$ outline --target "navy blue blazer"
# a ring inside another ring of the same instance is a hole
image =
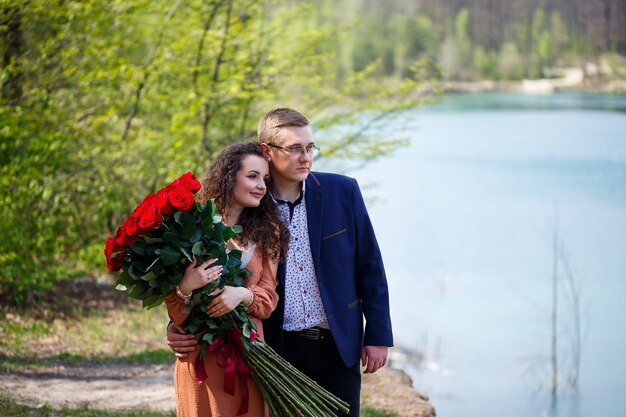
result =
[[[352,366],[360,359],[362,346],[392,346],[393,342],[387,282],[381,254],[361,192],[355,179],[336,174],[312,172],[307,176],[305,197],[310,245],[321,297],[337,348],[346,366]],[[285,270],[284,265],[278,265],[278,291],[280,298],[277,308],[264,323],[265,341],[280,353],[282,349],[282,326],[284,314],[284,288]]]

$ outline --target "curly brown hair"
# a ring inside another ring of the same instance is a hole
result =
[[[236,241],[245,247],[251,242],[255,243],[263,258],[278,261],[283,260],[290,237],[288,229],[281,220],[276,205],[267,192],[262,199],[259,206],[253,208],[245,207],[240,216],[239,223],[244,231],[235,237]],[[213,161],[208,172],[202,182],[202,187],[197,196],[198,202],[202,204],[212,198],[220,209],[222,215],[228,217],[233,199],[237,172],[241,169],[243,159],[250,155],[264,157],[263,149],[257,142],[247,141],[228,145]]]

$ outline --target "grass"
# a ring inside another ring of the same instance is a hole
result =
[[[165,344],[166,325],[168,321],[166,312],[159,308],[149,311],[125,306],[115,310],[91,312],[84,316],[75,315],[53,319],[31,315],[27,312],[23,314],[8,313],[2,314],[5,320],[0,320],[0,353],[8,356],[19,357],[48,357],[63,354],[66,359],[76,358],[94,360],[101,358],[127,357],[146,360],[146,352],[159,352],[165,349],[169,350]],[[163,353],[158,353],[159,357],[163,358]]]
[[[394,413],[392,413],[378,410],[368,407],[366,408],[361,410],[360,415],[360,417],[399,417]]]
[[[175,412],[162,413],[158,412],[115,412],[103,410],[98,410],[85,407],[73,409],[67,408],[56,410],[47,405],[36,407],[26,406],[17,404],[9,398],[0,394],[0,407],[2,415],[17,417],[175,417]]]
[[[149,311],[143,310],[138,301],[129,299],[126,294],[113,291],[111,286],[83,285],[79,288],[61,288],[59,297],[48,294],[46,299],[38,299],[27,308],[10,307],[7,303],[0,302],[0,372],[11,372],[31,370],[48,370],[62,365],[67,367],[94,364],[171,364],[174,360],[173,354],[165,342],[167,315],[163,306]],[[54,409],[48,405],[37,407],[20,405],[4,392],[0,391],[0,415],[16,417],[175,417],[175,413],[147,412],[116,412],[85,407]],[[361,417],[398,417],[369,407],[362,410]],[[69,304],[58,300],[70,300]]]

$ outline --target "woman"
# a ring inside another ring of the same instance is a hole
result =
[[[214,292],[215,297],[208,308],[209,314],[219,317],[228,313],[242,303],[248,307],[248,314],[256,324],[259,337],[263,340],[263,330],[261,320],[267,318],[277,305],[278,297],[275,291],[277,264],[289,241],[289,233],[279,218],[276,207],[268,196],[265,182],[269,176],[269,168],[260,145],[250,142],[229,145],[215,158],[197,197],[201,204],[213,197],[220,208],[223,222],[227,225],[241,224],[244,231],[227,243],[230,249],[242,250],[242,262],[252,274],[245,282],[245,287],[226,286]],[[224,359],[208,351],[203,359],[207,379],[200,385],[196,376],[195,365],[200,350],[197,346],[195,351],[183,358],[178,357],[175,367],[175,385],[178,417],[236,416],[242,399],[242,388],[237,377],[234,396],[224,390],[224,370],[217,364]],[[174,324],[181,325],[189,314],[183,312],[194,291],[219,278],[222,266],[209,267],[215,260],[210,260],[197,266],[195,258],[193,263],[188,266],[179,285],[165,300],[170,318]],[[267,412],[262,396],[252,378],[247,378],[248,400],[248,411],[244,416],[266,416]]]

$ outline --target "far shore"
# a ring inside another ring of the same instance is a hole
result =
[[[451,81],[439,86],[445,93],[470,93],[493,92],[513,92],[538,95],[559,92],[580,92],[610,94],[622,94],[626,93],[626,80],[596,81],[586,80],[576,84],[570,85],[563,85],[549,79],[541,79],[539,80],[503,81],[492,81],[488,80],[471,82],[467,82]]]

